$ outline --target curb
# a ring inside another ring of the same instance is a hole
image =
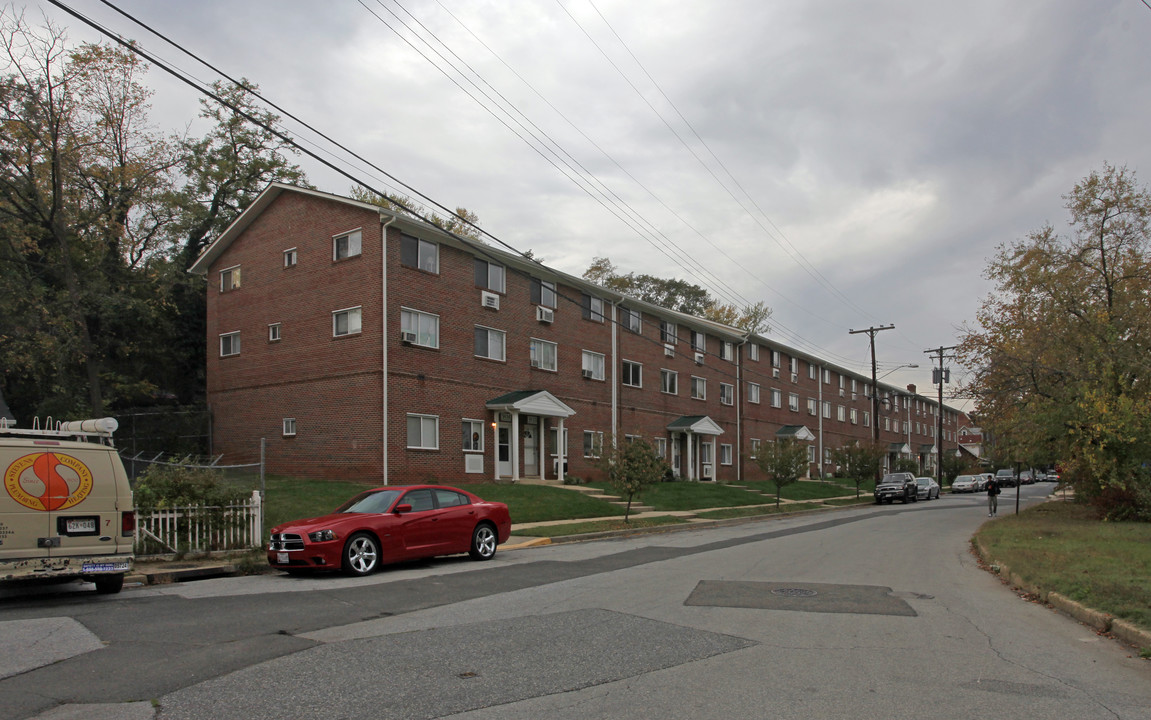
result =
[[[985,569],[997,575],[1006,583],[1016,589],[1039,598],[1042,602],[1059,612],[1101,633],[1105,633],[1122,642],[1134,647],[1141,653],[1151,652],[1151,632],[1138,627],[1122,619],[1116,618],[1107,613],[1083,605],[1054,591],[1049,591],[1027,582],[1013,572],[1004,564],[996,562],[985,546],[977,540],[973,540],[972,544],[975,554],[985,565]]]
[[[154,585],[236,575],[236,567],[228,562],[220,564],[177,568],[153,569],[143,569],[138,567],[135,571],[125,576],[125,583],[139,583],[143,585]]]

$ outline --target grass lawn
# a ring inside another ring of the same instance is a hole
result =
[[[689,521],[673,516],[642,518],[633,518],[626,523],[622,520],[602,520],[537,527],[519,530],[515,532],[515,536],[542,537],[557,537],[588,533],[642,528],[676,524],[685,524]]]
[[[633,500],[633,504],[640,503],[650,506],[659,511],[686,510],[764,504],[764,497],[743,489],[707,482],[659,482],[648,486]],[[610,494],[615,492],[608,483],[589,483],[591,487],[601,488]]]
[[[854,494],[854,487],[850,490],[836,483],[825,483],[805,481],[799,481],[783,487],[780,494],[783,499],[800,501],[841,497]],[[771,482],[763,481],[739,483],[766,495],[775,496],[775,486]]]
[[[345,481],[329,481],[271,475],[266,477],[265,512],[265,534],[272,527],[287,521],[324,515],[333,511],[351,497],[367,489],[377,487],[379,483],[357,483]]]
[[[1090,508],[1069,502],[1055,501],[1035,506],[1018,515],[1008,515],[985,524],[976,535],[993,557],[1026,580],[1046,589],[1055,591],[1087,606],[1127,620],[1147,629],[1151,629],[1151,523],[1100,522]]]
[[[624,509],[610,504],[605,500],[588,497],[577,491],[542,485],[502,484],[486,483],[459,486],[486,500],[502,502],[508,505],[513,523],[523,523],[586,518],[600,518],[624,515]]]

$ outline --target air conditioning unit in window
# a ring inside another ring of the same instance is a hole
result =
[[[779,378],[780,376],[780,372],[779,368],[773,368],[772,373],[772,377],[775,378]]]
[[[531,358],[530,363],[531,367],[535,368],[539,368],[541,365],[540,360],[537,358]]]
[[[713,466],[710,464],[703,464],[701,474],[702,478],[709,479],[713,478]]]
[[[542,323],[552,323],[554,320],[554,311],[553,309],[541,306],[537,306],[536,311],[537,320]]]
[[[792,372],[791,377],[791,382],[793,383],[797,383],[798,381],[798,374]]]
[[[845,397],[845,390],[842,388],[840,388],[839,391],[839,397]]]
[[[594,378],[595,374],[593,370],[584,368],[582,371],[583,378]]]
[[[696,352],[694,355],[694,360],[697,365],[702,365],[704,361],[704,353],[700,352]]]
[[[500,306],[500,298],[497,294],[486,291],[481,291],[481,305],[485,308],[498,310]]]
[[[401,331],[401,341],[404,343],[415,343],[417,339],[417,333],[410,331]]]
[[[674,357],[675,353],[674,345],[670,344],[664,344],[664,352],[665,356],[670,357]]]

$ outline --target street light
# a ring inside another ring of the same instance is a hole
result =
[[[900,365],[890,370],[883,375],[878,378],[879,381],[891,374],[901,369],[914,369],[919,367],[918,364],[912,363]]]

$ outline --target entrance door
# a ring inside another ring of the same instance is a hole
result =
[[[526,477],[540,476],[539,457],[539,417],[530,416],[523,419],[525,424],[523,434],[523,459],[524,463],[523,474]]]
[[[511,431],[510,424],[500,422],[498,426],[497,453],[498,473],[500,477],[510,477],[512,473],[510,444],[511,440]]]
[[[677,476],[681,476],[681,438],[677,436],[673,436],[671,443],[671,463],[674,474]]]

